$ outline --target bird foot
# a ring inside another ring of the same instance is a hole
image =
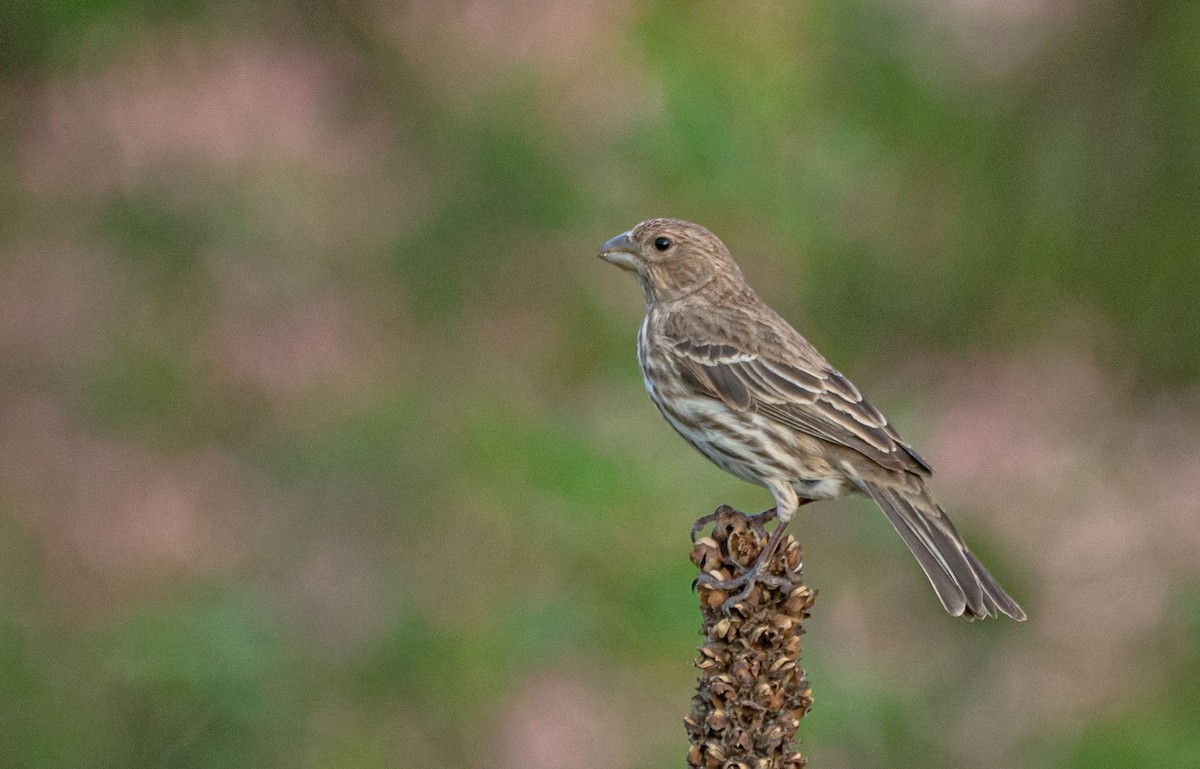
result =
[[[735,607],[749,597],[756,586],[761,584],[774,588],[785,587],[793,583],[789,578],[764,573],[767,565],[767,559],[760,558],[751,568],[739,576],[724,580],[718,579],[710,574],[701,574],[696,580],[696,584],[713,589],[727,591],[742,588],[722,603],[722,611],[729,616]]]
[[[775,507],[760,513],[746,516],[752,527],[760,534],[766,535],[764,525],[777,518]],[[692,543],[696,541],[698,534],[707,526],[717,521],[721,513],[721,508],[715,512],[698,518],[692,526],[690,534]]]

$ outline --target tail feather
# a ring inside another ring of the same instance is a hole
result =
[[[939,505],[922,489],[915,491],[859,480],[858,485],[878,504],[905,542],[925,572],[944,608],[953,616],[965,616],[970,619],[996,616],[999,612],[1019,621],[1025,619],[1025,614],[967,547],[951,522]]]
[[[964,547],[965,554],[972,565],[992,605],[1002,613],[1017,621],[1023,621],[1027,618],[1022,608],[1009,596],[973,553]]]

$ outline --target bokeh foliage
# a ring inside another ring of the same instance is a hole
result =
[[[889,382],[881,403],[918,439],[942,373],[938,360],[1081,350],[1111,387],[1141,394],[1125,417],[1159,397],[1180,400],[1178,424],[1197,424],[1193,390],[1200,373],[1200,6],[1193,2],[1023,3],[1014,17],[997,4],[814,1],[794,4],[556,4],[176,3],[23,1],[0,4],[0,245],[2,262],[0,500],[0,765],[16,767],[354,767],[514,765],[541,733],[579,749],[530,766],[679,766],[697,624],[683,533],[692,518],[724,502],[751,509],[766,498],[706,466],[662,426],[641,393],[631,345],[641,300],[635,285],[591,258],[596,244],[648,215],[674,214],[703,222],[726,238],[763,294],[860,383]],[[1196,598],[1183,583],[1166,586],[1171,607],[1138,638],[1150,675],[1115,701],[1094,701],[1071,687],[1105,671],[1054,671],[1062,718],[992,729],[978,708],[1022,703],[1004,665],[1042,656],[1026,627],[946,625],[883,521],[851,502],[811,520],[809,581],[823,590],[806,648],[818,705],[801,730],[816,766],[1133,766],[1186,762],[1197,749]],[[1038,616],[1044,567],[1016,548],[1022,526],[967,525],[967,532]],[[820,637],[825,604],[831,639],[880,638],[854,653]],[[1120,447],[1125,438],[1094,424],[1096,444]]]

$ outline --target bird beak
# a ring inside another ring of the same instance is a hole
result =
[[[639,260],[636,255],[637,249],[628,231],[610,239],[602,245],[597,255],[600,258],[625,270],[637,271]]]

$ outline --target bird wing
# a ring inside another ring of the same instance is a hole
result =
[[[760,321],[709,316],[698,322],[693,315],[687,322],[670,318],[663,328],[667,351],[687,381],[700,391],[739,411],[754,410],[778,423],[836,445],[847,447],[891,470],[907,471],[927,477],[933,469],[903,440],[876,407],[867,401],[853,384],[778,316]]]

